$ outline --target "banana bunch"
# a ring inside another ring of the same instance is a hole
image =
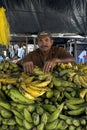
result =
[[[34,74],[32,75],[27,75],[24,73],[22,73],[21,77],[21,81],[19,89],[22,94],[26,97],[30,99],[34,99],[33,100],[42,95],[49,89],[48,86],[51,82],[52,77],[50,73],[46,74],[44,74],[44,72],[39,68],[35,68],[34,70]]]
[[[4,61],[0,62],[0,73],[10,73],[10,74],[15,72],[16,73],[17,72],[18,75],[18,72],[21,72],[21,68],[17,64],[10,61],[4,60]],[[17,76],[17,75],[16,76]]]
[[[48,87],[47,87],[51,81],[51,80],[44,81],[40,82],[38,79],[37,81],[33,81],[28,84],[27,82],[27,84],[23,82],[21,84],[19,88],[19,90],[23,93],[21,94],[26,93],[27,93],[27,95],[29,94],[30,95],[29,98],[34,99],[44,94],[48,89]],[[26,97],[27,97],[28,96],[26,96]]]

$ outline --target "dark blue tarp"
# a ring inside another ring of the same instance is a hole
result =
[[[11,33],[31,34],[38,33],[38,31],[45,30],[47,30],[54,33],[74,33],[79,34],[84,36],[87,35],[87,0],[1,0],[0,5],[1,7],[2,5],[6,8],[6,12],[7,18],[9,22],[11,30]]]

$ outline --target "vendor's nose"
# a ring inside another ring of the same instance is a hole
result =
[[[46,45],[46,41],[42,41],[42,44],[45,45]]]

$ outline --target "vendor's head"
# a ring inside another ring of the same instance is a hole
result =
[[[49,51],[52,45],[53,45],[53,41],[52,38],[51,33],[44,31],[40,32],[39,31],[38,38],[38,44],[40,49],[45,52],[45,51]]]

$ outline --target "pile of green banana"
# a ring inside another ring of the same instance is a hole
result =
[[[45,74],[44,73],[40,68],[35,69],[33,74],[32,75],[24,73],[18,66],[18,73],[15,71],[10,71],[9,73],[5,71],[1,72],[2,76],[0,76],[0,130],[87,130],[87,77],[87,65],[83,64],[59,63],[54,69],[52,72]],[[82,82],[81,78],[82,78],[84,82]],[[16,63],[11,63],[14,64]]]

